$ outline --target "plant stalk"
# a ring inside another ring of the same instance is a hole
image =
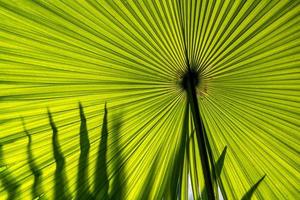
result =
[[[187,84],[187,95],[190,106],[192,112],[195,129],[200,153],[202,169],[204,177],[206,190],[207,192],[207,196],[209,200],[215,200],[214,192],[213,188],[212,179],[210,171],[209,163],[206,144],[205,141],[205,130],[200,114],[196,92],[196,87],[195,82],[192,76],[193,76],[190,68],[189,68]]]

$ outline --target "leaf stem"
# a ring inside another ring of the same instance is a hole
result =
[[[210,171],[209,162],[207,153],[207,149],[205,141],[205,130],[200,114],[196,92],[196,87],[192,71],[191,70],[189,66],[188,70],[187,79],[187,95],[190,106],[192,112],[195,129],[200,153],[202,169],[204,177],[205,182],[205,186],[207,190],[207,196],[209,200],[215,200],[214,192],[213,188],[212,179]]]

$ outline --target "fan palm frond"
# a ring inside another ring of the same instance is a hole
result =
[[[188,199],[189,183],[195,199],[210,197],[211,191],[226,199],[254,198],[259,199],[295,199],[299,196],[300,174],[299,150],[300,146],[300,109],[299,14],[300,4],[298,0],[243,1],[197,0],[87,0],[83,1],[65,0],[0,0],[0,7],[0,180],[0,199],[30,199],[39,198],[50,199],[87,198],[110,199]],[[194,102],[189,92],[189,86],[193,89]],[[211,180],[211,188],[207,182]]]

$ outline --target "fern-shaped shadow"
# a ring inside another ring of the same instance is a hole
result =
[[[114,141],[113,152],[117,152],[113,159],[114,174],[113,175],[111,189],[109,186],[109,181],[107,169],[107,146],[108,136],[107,109],[105,104],[101,135],[101,139],[99,144],[96,164],[96,168],[94,176],[94,191],[90,191],[88,171],[88,162],[90,146],[88,133],[87,122],[84,112],[83,107],[79,102],[80,128],[79,134],[80,140],[80,153],[78,165],[78,170],[76,186],[75,199],[95,199],[103,200],[112,199],[116,200],[124,198],[125,190],[125,184],[123,167],[124,163],[119,145],[119,138],[121,123],[121,118],[119,117],[115,120],[112,129],[114,134],[112,140]],[[53,199],[58,200],[66,200],[73,199],[68,187],[67,177],[65,173],[65,159],[58,140],[58,130],[53,119],[51,112],[48,110],[49,123],[52,131],[52,149],[56,167],[54,174],[54,195]],[[32,151],[32,138],[25,126],[24,120],[22,118],[23,124],[24,132],[28,139],[27,148],[27,162],[34,178],[34,181],[31,189],[32,199],[45,199],[41,183],[42,181],[42,172],[38,167],[34,159]],[[3,159],[3,144],[0,144],[0,165],[1,169],[0,174],[0,179],[2,183],[3,189],[7,191],[8,195],[8,200],[20,199],[20,185],[5,166]]]

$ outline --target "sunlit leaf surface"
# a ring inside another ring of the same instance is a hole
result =
[[[178,194],[185,200],[188,195],[188,176],[191,180],[194,197],[198,198],[204,190],[197,140],[194,131],[190,110],[186,113],[187,100],[185,91],[180,86],[181,77],[187,69],[186,61],[200,73],[200,83],[197,89],[201,115],[204,122],[214,161],[218,160],[223,150],[227,146],[226,154],[220,175],[225,199],[240,199],[266,174],[251,196],[258,199],[295,199],[299,196],[300,174],[299,150],[300,146],[300,114],[299,9],[299,0],[244,1],[240,0],[198,0],[75,0],[0,0],[0,163],[1,167],[0,198],[33,199],[37,197],[48,199],[86,198],[91,197],[102,199],[153,199],[172,198]]]

